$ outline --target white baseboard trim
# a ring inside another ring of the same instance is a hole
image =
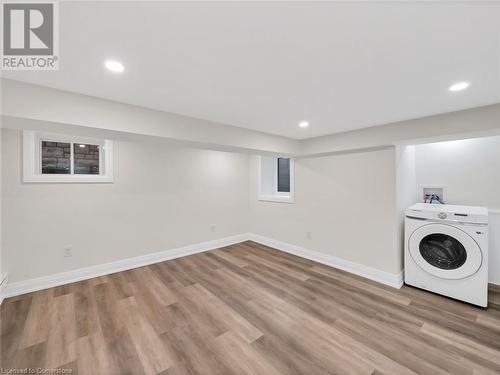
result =
[[[249,239],[253,241],[282,251],[304,258],[352,273],[357,275],[398,289],[402,287],[403,283],[403,270],[397,274],[393,274],[333,256],[297,246],[251,233]]]
[[[3,301],[4,297],[3,290],[6,285],[8,281],[8,274],[6,273],[2,274],[0,274],[0,305]]]
[[[398,274],[393,274],[319,252],[251,233],[246,233],[238,235],[154,253],[93,266],[72,270],[60,273],[22,281],[4,284],[0,296],[0,304],[2,299],[84,280],[144,266],[219,248],[250,240],[294,255],[308,259],[364,277],[395,288],[400,288],[403,283],[403,270]]]
[[[1,299],[58,286],[118,272],[140,267],[169,260],[203,252],[238,243],[248,240],[249,236],[247,233],[238,235],[186,246],[117,261],[73,270],[60,273],[22,281],[6,284],[3,289]]]

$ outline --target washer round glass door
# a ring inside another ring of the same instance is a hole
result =
[[[422,269],[431,274],[438,277],[448,279],[461,279],[469,276],[477,272],[481,265],[482,261],[482,254],[479,247],[472,237],[458,228],[453,226],[435,223],[431,223],[420,227],[414,231],[410,237],[408,246],[412,258]]]

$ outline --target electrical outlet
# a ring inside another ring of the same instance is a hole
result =
[[[214,225],[211,226],[211,231],[214,232],[216,231],[216,226]]]
[[[312,233],[311,232],[307,232],[306,236],[307,234],[307,239],[310,240],[312,239]]]
[[[63,256],[66,257],[71,257],[72,255],[72,246],[65,246],[64,249]]]

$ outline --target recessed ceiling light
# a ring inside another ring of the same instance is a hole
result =
[[[449,91],[454,92],[456,92],[464,90],[468,88],[470,84],[471,83],[464,81],[460,82],[458,82],[454,84],[449,87]]]
[[[301,121],[299,124],[299,127],[302,128],[307,128],[309,126],[309,122],[305,121]]]
[[[125,69],[123,64],[115,60],[106,60],[105,63],[105,67],[109,70],[115,72],[123,72],[124,70]]]

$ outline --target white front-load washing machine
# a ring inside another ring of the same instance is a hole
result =
[[[405,283],[426,290],[484,307],[487,307],[488,285],[488,208],[464,206],[418,203],[405,210]]]

